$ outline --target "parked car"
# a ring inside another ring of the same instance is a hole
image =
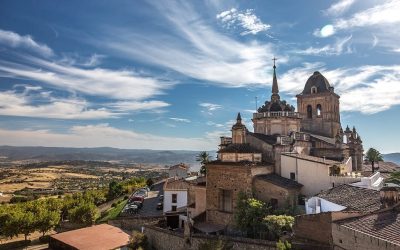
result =
[[[163,201],[164,197],[164,195],[160,195],[159,197],[159,201]]]
[[[157,206],[157,210],[162,210],[163,208],[163,202],[158,202]]]
[[[133,201],[133,204],[138,206],[138,207],[140,210],[143,206],[143,202],[139,201]]]
[[[134,202],[135,201],[141,201],[143,204],[144,200],[144,196],[136,195],[138,196],[134,196],[130,198],[130,203]]]

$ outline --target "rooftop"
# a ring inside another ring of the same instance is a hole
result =
[[[269,144],[272,144],[270,145],[276,144],[277,140],[277,136],[273,135],[268,135],[257,133],[248,132],[247,134],[263,141]]]
[[[372,236],[395,244],[400,246],[400,239],[399,235],[400,229],[400,211],[396,210],[391,210],[385,212],[368,215],[356,218],[348,219],[337,222],[341,226],[355,230]]]
[[[164,190],[187,190],[189,186],[189,183],[183,179],[180,179],[170,178],[168,179],[167,179],[164,185]]]
[[[172,169],[179,169],[188,170],[189,168],[190,167],[186,165],[183,163],[179,163],[181,164],[174,165],[169,168]]]
[[[319,135],[314,134],[310,134],[310,136],[317,139],[325,142],[329,144],[333,144],[333,146],[336,142],[336,139],[334,138],[327,137]]]
[[[54,239],[70,246],[76,249],[89,250],[114,249],[119,248],[128,244],[130,236],[119,228],[106,224],[102,224],[94,226],[79,229],[57,234],[49,236]]]
[[[301,159],[309,161],[311,161],[328,165],[339,165],[342,163],[340,162],[331,160],[318,157],[308,155],[293,153],[283,153],[281,154],[290,157]]]
[[[303,185],[293,180],[285,178],[275,174],[268,174],[264,175],[258,175],[254,178],[264,181],[265,181],[284,188],[289,189],[300,189]]]
[[[381,173],[390,173],[398,171],[400,171],[400,166],[392,162],[385,162],[381,161],[379,162],[374,164],[375,172],[378,171]],[[363,171],[368,172],[372,172],[372,166],[369,162],[368,164],[363,164]]]
[[[345,206],[348,210],[352,210],[362,212],[373,212],[378,210],[381,208],[380,195],[379,191],[375,190],[352,186],[353,185],[343,184],[322,192],[316,195],[318,197],[329,201],[339,205]]]
[[[226,148],[224,148],[218,151],[218,153],[260,153],[262,152],[258,150],[251,146],[250,144],[246,143],[240,144],[236,143],[228,145]]]

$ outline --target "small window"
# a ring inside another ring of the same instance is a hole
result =
[[[295,180],[295,173],[291,172],[290,174],[290,178],[291,180]]]
[[[171,207],[171,211],[176,211],[177,209],[177,205],[176,207],[175,205]]]
[[[313,106],[309,105],[307,107],[307,118],[312,118],[312,107]]]
[[[315,86],[314,85],[311,89],[311,93],[313,94],[317,93],[317,87]]]
[[[172,203],[177,203],[177,194],[172,194]]]
[[[322,107],[319,103],[316,108],[317,110],[317,116],[320,117],[322,113]]]
[[[231,190],[220,190],[220,210],[223,211],[228,212],[232,212],[232,203],[233,191]]]

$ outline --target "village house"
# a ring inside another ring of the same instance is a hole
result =
[[[174,165],[169,168],[168,173],[169,177],[172,178],[176,177],[179,178],[184,178],[188,177],[189,166],[188,166],[183,163],[179,163],[181,164]]]

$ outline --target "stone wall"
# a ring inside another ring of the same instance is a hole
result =
[[[122,229],[126,231],[131,231],[135,230],[137,231],[141,231],[142,227],[149,224],[154,224],[158,222],[159,220],[164,219],[164,216],[155,216],[151,217],[140,217],[126,218],[111,220],[108,221],[108,225],[109,224]]]
[[[192,235],[191,240],[186,240],[183,236],[183,234],[178,233],[168,230],[152,226],[145,226],[144,232],[148,239],[149,244],[153,249],[162,250],[169,250],[173,249],[182,250],[197,250],[202,243],[209,241],[213,241],[218,240],[218,236],[204,235],[200,235],[196,234]],[[276,249],[276,243],[268,241],[252,239],[244,238],[235,238],[223,236],[220,236],[220,239],[225,240],[230,242],[233,246],[232,250],[255,250],[262,249],[269,250]]]
[[[237,201],[238,194],[241,192],[251,194],[252,184],[251,167],[243,164],[241,165],[229,165],[207,164],[207,177],[206,200],[207,221],[217,224],[222,224],[227,225],[232,224],[233,214],[235,210]],[[232,190],[232,212],[227,212],[221,211],[220,204],[220,198],[221,190]]]
[[[307,239],[327,244],[331,244],[332,240],[332,229],[331,225],[332,221],[331,213],[318,213],[320,214],[306,215],[295,216],[295,223],[293,227],[293,230],[296,237],[301,238]]]
[[[279,208],[283,208],[287,206],[288,205],[292,206],[297,205],[297,201],[298,193],[296,190],[289,190],[273,184],[268,182],[261,179],[255,178],[253,182],[253,188],[255,193],[254,193],[256,198],[263,201],[267,203],[272,199],[277,199],[278,201],[278,206]]]
[[[349,228],[344,227],[334,223],[332,226],[332,234],[334,249],[359,250],[391,250],[400,249],[400,246],[378,238],[359,232]]]

